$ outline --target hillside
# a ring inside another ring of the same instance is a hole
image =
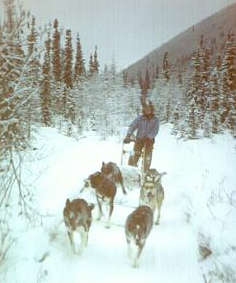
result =
[[[164,54],[168,51],[169,60],[172,65],[177,63],[177,66],[181,64],[182,65],[188,63],[192,53],[194,49],[196,49],[199,44],[201,36],[202,34],[204,37],[204,44],[212,49],[214,55],[215,54],[222,49],[222,44],[223,46],[228,31],[234,31],[236,34],[236,4],[233,4],[195,25],[190,27],[185,31],[164,44],[153,51],[134,64],[133,64],[123,71],[128,73],[128,79],[135,79],[138,73],[144,73],[148,69],[151,73],[155,69],[157,65],[161,66]]]

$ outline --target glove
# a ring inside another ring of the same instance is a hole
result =
[[[123,143],[127,144],[130,143],[130,136],[126,136],[124,140],[123,139]]]

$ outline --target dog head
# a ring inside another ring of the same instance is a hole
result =
[[[71,203],[69,199],[67,199],[66,202],[66,204],[63,212],[64,218],[65,223],[67,227],[68,227],[72,230],[74,230],[76,229],[75,225],[76,217],[76,212],[75,207],[72,201]]]
[[[165,172],[159,173],[156,169],[152,168],[153,169],[149,169],[146,173],[144,177],[144,183],[151,183],[155,184],[161,181],[162,176],[163,176],[168,173]]]
[[[155,187],[155,183],[154,183],[151,181],[147,181],[143,183],[141,191],[141,196],[144,201],[145,199],[147,203],[151,203],[152,201],[155,197],[156,190]]]
[[[113,169],[111,163],[108,163],[102,162],[101,172],[104,174],[106,174],[106,175],[111,173]]]
[[[126,223],[126,233],[132,236],[135,242],[135,244],[139,246],[145,242],[145,240],[149,233],[153,223],[153,211],[148,206],[144,205],[145,206],[140,206],[132,213],[128,216]]]
[[[101,182],[103,177],[101,172],[98,171],[93,174],[91,174],[88,178],[84,180],[84,185],[80,192],[82,192],[86,189],[92,188],[96,188]]]
[[[68,228],[73,231],[79,226],[83,226],[86,228],[84,229],[89,229],[88,224],[89,222],[91,225],[92,212],[91,212],[94,208],[94,204],[88,204],[85,200],[81,199],[76,199],[71,201],[67,198],[65,207],[63,212],[64,218],[65,223]]]

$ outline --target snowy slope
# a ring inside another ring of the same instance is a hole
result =
[[[126,244],[123,226],[127,216],[138,203],[139,188],[129,188],[128,195],[124,197],[120,189],[115,201],[124,203],[120,205],[116,204],[112,218],[113,225],[110,229],[106,229],[103,224],[94,220],[90,231],[88,247],[83,254],[79,256],[72,253],[62,219],[62,212],[67,196],[71,199],[81,196],[95,202],[94,197],[87,193],[79,196],[79,191],[85,178],[90,174],[100,169],[102,161],[113,161],[119,164],[121,145],[116,138],[102,141],[97,136],[89,136],[82,138],[77,141],[60,135],[53,129],[42,128],[37,135],[34,146],[38,148],[34,153],[35,159],[27,160],[26,166],[28,174],[40,176],[34,184],[35,196],[38,211],[49,216],[42,218],[42,223],[35,227],[24,227],[18,232],[16,245],[10,251],[8,259],[0,271],[0,282],[12,283],[19,282],[81,283],[100,282],[124,282],[199,283],[204,282],[203,275],[207,277],[217,257],[225,263],[230,262],[232,268],[234,254],[229,251],[225,253],[225,248],[236,245],[236,241],[233,237],[236,229],[231,225],[236,215],[235,209],[236,201],[235,191],[236,181],[234,174],[236,167],[235,141],[231,136],[225,135],[215,137],[211,140],[206,139],[183,142],[170,135],[170,130],[168,126],[162,126],[155,145],[152,167],[168,173],[163,179],[165,191],[165,199],[162,210],[160,225],[154,227],[147,241],[141,256],[140,267],[136,269],[132,268],[126,253]],[[203,262],[199,261],[198,245],[200,232],[207,236],[211,241],[211,248],[214,254]],[[231,197],[232,206],[224,200],[226,195]],[[97,211],[93,212],[95,218]],[[214,214],[210,213],[210,207]]]

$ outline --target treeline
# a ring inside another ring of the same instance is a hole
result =
[[[163,122],[168,122],[173,124],[173,128],[172,133],[184,138],[197,138],[203,136],[209,137],[213,134],[229,131],[235,138],[236,134],[236,48],[235,35],[232,28],[226,35],[224,35],[224,43],[217,47],[216,40],[206,38],[202,35],[199,40],[199,44],[189,58],[181,58],[174,62],[170,62],[168,52],[164,53],[162,66],[154,65],[147,67],[145,74],[141,72],[137,74],[136,79],[138,81],[144,97],[148,97],[153,101],[156,106],[157,112]],[[129,84],[133,84],[135,80],[129,78],[129,74],[124,74],[125,81]]]
[[[123,122],[127,124],[127,117],[135,115],[139,107],[139,95],[137,95],[138,85],[128,88],[124,86],[123,79],[116,71],[115,62],[101,71],[98,56],[98,48],[95,46],[86,65],[79,33],[74,41],[71,30],[60,28],[58,18],[44,29],[37,26],[36,20],[30,13],[26,13],[22,7],[16,4],[16,0],[4,0],[4,6],[5,10],[3,23],[0,27],[0,128],[1,154],[11,149],[21,149],[26,147],[30,138],[33,125],[40,125],[56,127],[68,135],[72,135],[75,128],[80,134],[85,130],[93,130],[105,136],[116,133]]]
[[[117,73],[115,62],[101,71],[97,47],[92,51],[87,65],[83,54],[83,50],[79,35],[73,41],[71,29],[63,31],[57,19],[51,24],[44,28],[37,26],[36,19],[14,0],[4,0],[4,20],[0,26],[0,213],[0,239],[3,244],[0,249],[0,265],[5,259],[13,238],[12,228],[8,220],[13,213],[33,222],[40,221],[41,217],[35,208],[33,203],[34,195],[33,184],[27,185],[26,180],[21,176],[25,174],[24,164],[24,158],[30,154],[31,150],[38,150],[32,146],[35,131],[42,126],[55,128],[62,133],[76,138],[81,136],[84,132],[99,135],[103,138],[113,135],[120,136],[122,129],[139,113],[140,101],[139,88],[137,84],[130,87],[124,85],[122,75]],[[4,244],[2,239],[6,239]],[[33,156],[37,156],[37,152]]]
[[[190,58],[184,58],[184,62],[171,63],[167,51],[163,57],[162,66],[152,66],[152,70],[147,69],[144,75],[140,71],[137,75],[137,79],[130,81],[127,73],[117,74],[115,62],[101,70],[98,57],[98,47],[94,48],[86,65],[79,34],[73,40],[71,30],[61,28],[57,19],[45,29],[38,27],[35,19],[30,13],[26,13],[22,7],[16,4],[16,0],[4,0],[5,9],[4,20],[0,30],[0,130],[1,156],[10,149],[21,149],[27,147],[31,134],[33,125],[55,127],[67,135],[80,134],[84,131],[93,130],[105,137],[110,135],[119,134],[121,128],[127,125],[140,111],[140,92],[144,97],[148,96],[156,106],[157,114],[163,122],[173,123],[172,133],[181,137],[196,138],[203,134],[207,136],[229,130],[235,137],[236,127],[236,93],[235,61],[236,55],[234,34],[231,30],[226,36],[224,44],[219,47],[212,40],[200,38],[199,45]]]

